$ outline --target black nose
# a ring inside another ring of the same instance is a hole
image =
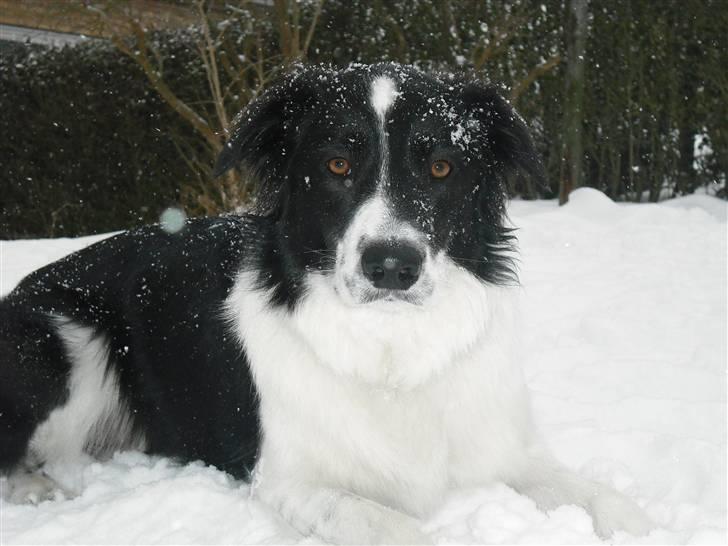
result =
[[[383,289],[406,290],[414,284],[419,277],[422,265],[422,254],[415,247],[399,243],[374,243],[364,249],[361,261],[363,271],[366,278],[370,280],[374,287]]]

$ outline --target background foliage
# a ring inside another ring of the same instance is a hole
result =
[[[523,180],[513,180],[511,192],[524,198],[555,197],[565,176],[565,122],[570,103],[564,100],[568,62],[569,6],[574,0],[515,1],[475,0],[350,0],[274,0],[270,6],[231,0],[226,2],[176,1],[199,15],[197,24],[182,30],[150,31],[129,18],[129,27],[115,30],[111,40],[97,40],[58,50],[23,49],[0,56],[0,237],[77,235],[114,230],[157,220],[162,209],[176,203],[191,215],[216,213],[242,206],[254,196],[254,185],[238,173],[225,180],[211,181],[210,168],[237,111],[292,62],[323,62],[335,64],[392,60],[438,70],[473,70],[502,87],[531,126],[548,170],[549,188],[532,188]],[[588,5],[588,33],[584,58],[583,104],[580,109],[583,183],[600,189],[616,200],[651,201],[701,190],[724,196],[728,157],[728,49],[724,38],[728,22],[728,4],[722,0],[695,0],[654,2],[631,0],[591,0]]]

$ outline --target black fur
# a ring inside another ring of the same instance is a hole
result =
[[[190,220],[180,232],[171,235],[156,227],[147,227],[124,233],[81,250],[28,276],[0,305],[0,459],[0,465],[6,469],[17,463],[36,424],[45,418],[51,409],[64,401],[69,362],[47,314],[62,315],[107,336],[110,347],[109,363],[119,375],[121,394],[133,413],[135,427],[146,435],[149,451],[188,460],[201,459],[241,477],[252,467],[257,449],[257,425],[255,396],[244,355],[225,324],[220,307],[246,252],[257,253],[258,227],[255,221],[232,217]]]
[[[9,470],[22,460],[35,427],[66,399],[70,361],[49,315],[63,315],[102,334],[111,346],[108,362],[120,379],[121,396],[132,412],[135,429],[145,436],[149,452],[190,460],[199,459],[244,478],[255,462],[259,438],[255,390],[243,350],[223,314],[223,304],[240,269],[257,270],[261,287],[273,290],[270,304],[294,308],[304,293],[302,281],[310,270],[326,274],[333,267],[336,245],[358,206],[374,193],[382,156],[376,117],[368,104],[370,82],[378,75],[390,74],[400,83],[400,93],[387,126],[392,156],[388,190],[398,215],[426,234],[433,249],[447,249],[449,256],[487,283],[516,282],[510,256],[515,238],[505,225],[505,177],[516,168],[537,176],[541,168],[524,123],[493,88],[463,77],[427,76],[414,69],[392,65],[374,65],[336,71],[326,67],[300,68],[263,94],[238,119],[237,129],[219,158],[214,172],[219,175],[242,162],[261,182],[257,215],[190,220],[179,233],[170,234],[157,227],[144,227],[105,240],[30,274],[0,305],[0,469]],[[348,186],[325,168],[327,157],[346,157],[354,166]],[[455,168],[446,181],[433,181],[427,169],[431,161],[449,159]],[[458,143],[454,135],[466,123],[468,140]]]

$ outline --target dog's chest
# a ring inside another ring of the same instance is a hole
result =
[[[281,446],[294,447],[293,458],[303,462],[299,471],[314,473],[322,482],[351,491],[390,506],[406,506],[411,513],[424,513],[436,502],[447,481],[448,442],[441,408],[425,392],[409,393],[395,392],[363,386],[325,371],[328,378],[319,377],[311,383],[312,375],[296,383],[307,388],[298,390],[289,407],[283,408],[277,400],[264,401],[261,413],[269,446],[265,453],[278,452]],[[292,382],[290,388],[297,389]]]
[[[448,480],[447,471],[448,445],[442,403],[435,389],[420,388],[409,391],[368,384],[321,363],[309,342],[294,325],[286,311],[271,309],[252,291],[240,290],[235,300],[237,333],[245,348],[260,400],[260,417],[263,441],[261,455],[264,461],[264,479],[275,479],[276,475],[297,475],[301,481],[312,481],[355,492],[388,505],[406,506],[411,513],[423,513],[439,500]],[[396,366],[387,347],[366,347],[364,338],[360,350],[372,357],[371,367]]]
[[[447,441],[442,409],[426,390],[420,389],[415,393],[400,392],[373,387],[334,373],[317,362],[306,349],[280,332],[275,355],[267,348],[256,349],[256,342],[246,344],[255,364],[256,383],[260,396],[260,413],[264,439],[262,452],[269,470],[276,472],[295,473],[303,479],[311,478],[338,488],[354,491],[388,505],[408,505],[409,511],[416,513],[424,512],[436,501],[447,480]]]
[[[523,419],[522,381],[503,349],[506,337],[501,330],[506,317],[492,328],[487,341],[457,355],[453,339],[462,347],[469,334],[462,325],[483,317],[447,321],[428,319],[441,328],[389,327],[381,318],[375,325],[348,319],[331,298],[328,303],[291,311],[270,306],[266,297],[244,273],[227,303],[228,315],[246,352],[260,400],[260,419],[263,442],[261,452],[266,480],[275,480],[277,476],[294,476],[302,482],[328,484],[333,488],[351,491],[390,506],[400,506],[410,513],[423,514],[440,500],[449,484],[488,482],[508,461],[507,452],[516,445]],[[408,379],[426,377],[411,388]],[[371,382],[361,370],[374,371]],[[409,315],[403,318],[409,323],[416,319]],[[466,311],[473,306],[459,305]]]

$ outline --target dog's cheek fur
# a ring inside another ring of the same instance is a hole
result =
[[[330,278],[321,274],[306,275],[304,294],[293,308],[275,310],[273,315],[265,310],[274,289],[260,290],[256,272],[245,272],[240,275],[226,307],[236,326],[239,338],[247,346],[254,340],[257,345],[261,337],[268,338],[284,326],[291,329],[317,360],[334,372],[377,387],[409,390],[417,387],[443,371],[483,339],[493,321],[490,295],[500,290],[487,285],[440,253],[431,259],[433,292],[422,305],[388,302],[360,305],[349,303],[338,294]],[[253,335],[247,331],[250,323],[257,323],[263,313],[281,318],[271,334]]]

